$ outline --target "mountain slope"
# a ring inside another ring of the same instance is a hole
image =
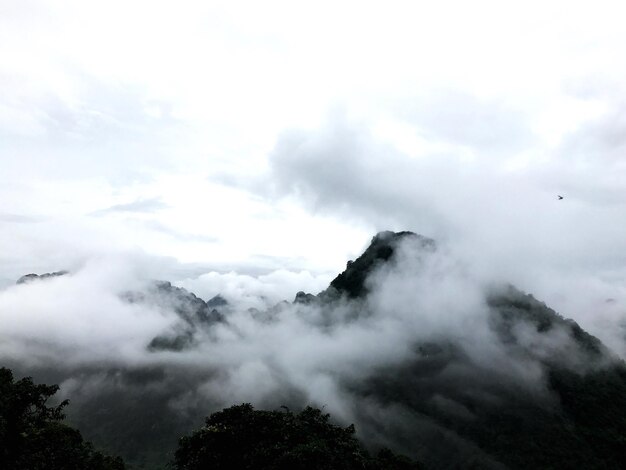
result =
[[[534,377],[525,382],[518,376],[502,372],[501,357],[479,362],[464,350],[462,345],[449,338],[433,343],[415,343],[412,358],[377,370],[364,381],[346,384],[355,394],[382,407],[401,408],[406,421],[412,424],[402,427],[403,436],[397,436],[397,441],[407,440],[407,427],[416,440],[429,440],[423,428],[431,428],[430,434],[449,435],[443,444],[435,439],[420,457],[432,468],[448,468],[452,464],[464,467],[475,465],[481,468],[620,468],[626,456],[626,368],[599,340],[586,332],[575,321],[565,319],[541,302],[507,284],[487,293],[485,303],[489,311],[488,325],[513,363],[542,368],[538,383]],[[368,295],[367,281],[383,263],[393,262],[400,243],[410,243],[428,252],[436,250],[433,241],[404,231],[396,234],[387,232],[375,237],[363,255],[349,265],[331,284],[338,294],[351,298],[361,298]],[[410,445],[405,444],[401,450],[411,452]],[[450,460],[450,452],[459,454]],[[434,451],[436,447],[443,447],[442,452]]]

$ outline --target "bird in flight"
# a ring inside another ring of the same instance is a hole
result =
[[[564,198],[564,197],[560,195],[557,195],[558,199],[559,200],[565,199]]]

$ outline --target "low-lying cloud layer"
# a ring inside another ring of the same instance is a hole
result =
[[[88,429],[90,412],[95,402],[112,403],[110,414],[95,420],[125,420],[114,411],[133,402],[137,413],[149,413],[148,406],[157,407],[177,424],[170,429],[183,432],[212,410],[244,401],[271,408],[285,404],[298,407],[308,403],[325,408],[341,421],[357,423],[368,442],[388,445],[429,459],[440,449],[433,434],[445,432],[455,444],[448,461],[459,461],[482,452],[420,411],[423,405],[471,421],[474,413],[462,403],[469,396],[481,406],[512,396],[529,396],[548,407],[555,406],[547,383],[546,364],[553,364],[579,371],[602,367],[607,357],[594,356],[577,342],[566,324],[556,324],[548,331],[540,332],[537,325],[522,317],[494,323],[493,307],[487,300],[499,279],[489,279],[443,247],[432,252],[408,238],[397,247],[395,257],[378,268],[365,282],[370,294],[364,298],[275,304],[280,295],[292,300],[296,284],[319,289],[323,281],[304,273],[278,272],[254,279],[246,276],[209,274],[181,283],[209,298],[219,293],[229,301],[227,305],[216,304],[222,320],[192,323],[193,340],[180,349],[156,349],[147,347],[157,335],[180,331],[181,313],[189,301],[156,292],[136,268],[119,259],[94,262],[73,273],[9,287],[0,292],[1,357],[21,370],[61,382],[61,393],[74,399],[76,421]],[[424,449],[412,448],[398,436],[406,424],[428,444]],[[395,386],[397,398],[389,398],[387,387]],[[411,387],[411,399],[403,399],[404,387]]]

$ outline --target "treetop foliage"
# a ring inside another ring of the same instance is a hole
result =
[[[49,407],[45,403],[59,390],[57,385],[34,384],[31,378],[25,378],[15,381],[11,370],[0,367],[0,468],[16,470],[122,470],[126,467],[121,459],[106,456],[94,450],[91,444],[83,440],[80,432],[62,423],[64,417],[63,409],[68,403],[67,399],[56,406]]]
[[[266,411],[256,410],[249,404],[240,404],[215,413],[208,417],[203,428],[180,440],[173,467],[177,470],[223,469],[292,470],[326,470],[337,469],[390,470],[419,469],[418,465],[406,458],[394,455],[390,450],[383,450],[375,457],[371,457],[355,438],[355,429],[353,425],[344,428],[329,423],[330,415],[309,406],[296,415],[290,411]]]

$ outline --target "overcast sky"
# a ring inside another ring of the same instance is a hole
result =
[[[148,275],[184,281],[212,271],[256,277],[289,272],[308,289],[320,288],[381,229],[412,230],[435,238],[490,277],[513,281],[590,325],[589,311],[604,315],[625,311],[626,237],[626,34],[620,2],[476,1],[405,2],[183,1],[0,1],[0,284],[7,285],[24,273],[76,268],[94,257],[140,258]]]

